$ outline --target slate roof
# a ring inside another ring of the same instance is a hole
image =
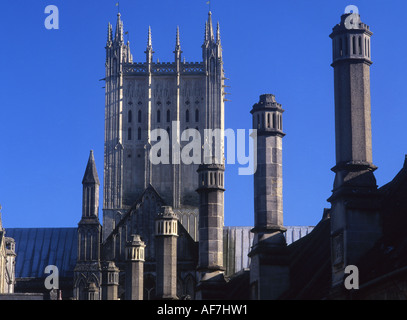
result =
[[[325,298],[329,291],[331,283],[331,268],[330,232],[330,218],[327,213],[323,218],[310,233],[288,246],[290,266],[290,289],[279,299],[306,300],[317,300]]]
[[[46,265],[57,265],[60,277],[73,277],[73,270],[75,266],[77,258],[77,228],[6,228],[6,235],[16,240],[16,278],[42,278],[47,276],[44,272]]]
[[[406,233],[407,221],[407,155],[404,166],[392,181],[380,188],[383,196],[382,205],[383,235],[369,252],[363,257],[358,265],[359,269],[361,283],[365,283],[379,277],[402,269],[407,266],[407,237]]]

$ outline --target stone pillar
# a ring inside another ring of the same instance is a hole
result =
[[[224,295],[223,287],[226,283],[224,275],[223,239],[224,217],[224,165],[216,163],[214,157],[212,163],[200,165],[198,171],[199,186],[197,190],[200,197],[199,218],[199,250],[198,281],[196,298],[201,300],[216,299],[223,299]]]
[[[285,135],[282,126],[282,115],[284,111],[281,104],[277,103],[273,94],[260,95],[260,101],[254,105],[251,111],[253,118],[253,129],[257,129],[257,143],[255,153],[257,164],[257,169],[254,175],[254,227],[252,231],[254,235],[253,247],[249,254],[251,258],[250,281],[252,299],[272,300],[276,299],[289,288],[289,272],[287,251],[285,238],[283,233],[287,230],[283,227],[282,160],[282,139]]]
[[[177,294],[177,249],[178,227],[178,221],[177,216],[170,207],[164,206],[156,219],[156,228],[155,232],[156,236],[156,294],[157,299],[174,300],[178,299]]]
[[[372,34],[368,25],[361,22],[359,14],[351,13],[342,15],[340,23],[334,27],[330,36],[333,42],[333,57],[335,100],[335,128],[336,150],[336,164],[334,168],[335,178],[332,196],[328,200],[332,204],[331,215],[332,282],[332,288],[343,288],[344,272],[347,265],[355,265],[359,260],[374,244],[381,234],[379,206],[380,196],[377,189],[376,180],[373,173],[376,169],[372,161],[371,123],[370,73],[371,58],[370,41]]]
[[[102,300],[118,300],[119,273],[119,269],[118,269],[113,261],[106,261],[102,263]]]
[[[143,241],[141,240],[139,235],[133,235],[131,241],[127,243],[126,250],[127,259],[126,264],[125,294],[126,300],[143,300],[144,280],[144,251],[145,245]]]

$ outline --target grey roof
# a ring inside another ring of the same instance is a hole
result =
[[[40,278],[48,276],[44,272],[46,265],[54,265],[58,267],[59,277],[73,277],[73,270],[75,266],[77,258],[77,228],[6,228],[6,235],[16,240],[16,278]]]

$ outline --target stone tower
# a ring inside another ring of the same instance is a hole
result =
[[[156,228],[155,232],[156,238],[156,272],[157,284],[156,295],[157,299],[170,300],[174,300],[178,299],[177,294],[177,249],[178,227],[178,220],[171,207],[164,206],[156,219]]]
[[[371,46],[370,40],[372,33],[367,25],[361,22],[359,14],[355,13],[343,14],[339,24],[335,26],[330,36],[333,43],[333,57],[335,100],[336,165],[333,169],[335,177],[333,192],[329,200],[332,204],[331,219],[331,234],[333,286],[342,286],[345,266],[354,264],[371,247],[381,234],[379,213],[377,211],[379,199],[376,182],[373,172],[376,168],[372,162],[371,111],[370,86]]]
[[[97,300],[101,299],[101,274],[100,253],[101,227],[98,214],[99,208],[99,186],[100,184],[96,168],[93,151],[91,151],[82,183],[83,187],[82,213],[82,217],[78,225],[78,238],[77,261],[74,271],[74,295],[75,299],[84,300],[91,298]]]
[[[283,293],[289,286],[289,273],[286,252],[286,242],[283,234],[286,230],[283,226],[283,199],[282,158],[282,139],[285,135],[282,130],[282,115],[284,111],[280,104],[276,102],[274,95],[266,94],[260,96],[259,102],[254,105],[251,111],[253,118],[253,128],[257,130],[257,143],[255,154],[257,161],[257,169],[254,175],[254,213],[255,221],[253,230],[254,240],[252,250],[249,255],[251,259],[250,282],[252,299],[275,299]]]
[[[145,62],[133,62],[129,41],[124,44],[123,33],[123,23],[119,13],[114,36],[112,25],[108,25],[108,37],[106,47],[106,66],[105,139],[103,209],[103,239],[107,238],[126,212],[151,184],[167,205],[171,206],[176,214],[197,214],[199,203],[198,196],[195,191],[197,187],[197,170],[200,163],[185,164],[180,158],[181,149],[189,143],[190,137],[181,135],[187,129],[197,129],[203,145],[204,129],[220,129],[220,149],[223,153],[224,107],[224,74],[219,25],[215,37],[212,24],[211,12],[205,26],[204,42],[202,46],[203,62],[187,62],[182,59],[179,27],[176,32],[173,62],[155,62],[151,28],[148,29]],[[169,141],[169,149],[155,152],[154,145]]]

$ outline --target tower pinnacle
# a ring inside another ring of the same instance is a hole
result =
[[[210,10],[208,13],[208,19],[206,24],[205,37],[205,41],[214,41],[214,35],[212,21],[212,14]]]
[[[220,30],[220,26],[218,21],[217,26],[217,34],[216,43],[219,44],[221,43]]]
[[[93,150],[91,150],[87,165],[83,179],[82,184],[95,184],[100,185],[100,184],[96,167]]]
[[[176,48],[180,48],[180,39],[179,30],[179,26],[177,26],[176,37]]]
[[[151,32],[151,28],[149,25],[148,32],[148,36],[147,45],[147,49],[151,49],[150,48],[152,49],[152,41]]]
[[[117,20],[115,36],[115,41],[117,41],[121,43],[124,42],[123,33],[123,23],[121,19],[121,15],[119,12],[117,15]]]
[[[112,26],[109,21],[108,26],[107,42],[107,45],[108,47],[111,46],[113,40],[112,31]]]
[[[175,59],[176,61],[181,60],[181,55],[182,51],[181,50],[180,39],[179,28],[177,25],[176,36],[176,42],[174,54],[175,54]]]

